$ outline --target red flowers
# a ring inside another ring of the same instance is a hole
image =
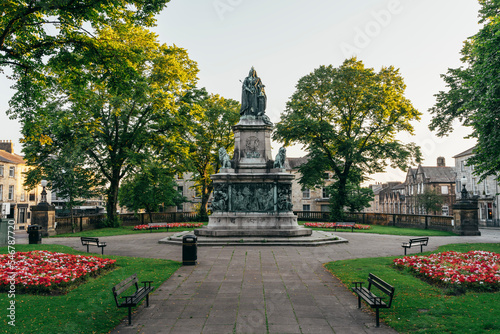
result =
[[[147,230],[151,228],[153,229],[166,228],[172,228],[176,227],[191,228],[202,227],[204,223],[167,223],[169,224],[165,224],[151,225],[152,226],[146,225],[138,225],[134,227],[134,230]]]
[[[38,287],[53,287],[58,285],[65,286],[74,281],[100,269],[112,267],[116,260],[104,259],[98,257],[67,254],[63,253],[57,253],[40,250],[42,251],[19,252],[12,255],[0,255],[0,291],[3,291],[13,280],[20,292],[44,291]]]
[[[336,226],[336,223],[306,223],[303,225],[307,227],[326,228],[336,228],[334,227],[341,228],[346,228],[345,226],[341,225]],[[354,229],[365,230],[369,229],[372,227],[368,225],[364,225],[356,224],[354,225]]]
[[[448,252],[433,254],[426,256],[406,256],[402,258],[395,259],[394,263],[397,267],[404,268],[408,268],[413,272],[433,281],[447,285],[464,285],[470,287],[490,287],[496,289],[500,288],[500,254],[483,251],[470,251],[466,253],[461,253],[450,251]]]

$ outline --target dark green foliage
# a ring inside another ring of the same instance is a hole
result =
[[[153,223],[151,212],[158,212],[161,206],[165,207],[178,205],[186,200],[177,190],[177,185],[171,174],[171,170],[163,167],[157,163],[150,163],[142,168],[140,171],[133,175],[121,185],[119,193],[119,204],[126,207],[130,210],[136,212],[143,209],[149,214],[150,222]]]
[[[443,200],[442,196],[441,196],[434,190],[428,189],[430,188],[425,188],[423,193],[416,195],[416,204],[424,209],[426,214],[436,213],[441,211]]]
[[[483,25],[479,32],[466,40],[461,52],[464,66],[454,69],[449,69],[447,73],[442,76],[447,85],[448,91],[441,91],[436,96],[436,105],[429,110],[434,116],[428,128],[436,131],[439,136],[447,135],[453,131],[453,123],[456,119],[464,125],[471,127],[473,131],[470,137],[477,138],[477,145],[474,150],[474,156],[467,162],[475,167],[475,174],[481,176],[481,180],[490,175],[494,175],[500,180],[500,129],[500,55],[498,51],[500,47],[500,0],[480,0],[479,23]]]

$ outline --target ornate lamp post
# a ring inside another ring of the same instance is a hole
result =
[[[467,179],[465,175],[461,177],[461,183],[463,186],[462,190],[461,191],[461,199],[465,200],[469,198],[469,196],[468,192],[466,188],[466,185]]]
[[[42,180],[41,183],[42,189],[43,187],[41,194],[41,199],[39,204],[46,203],[47,203],[47,196],[46,187],[48,182],[46,181],[48,180]]]

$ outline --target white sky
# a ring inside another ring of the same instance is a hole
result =
[[[187,1],[173,0],[158,17],[158,26],[154,29],[162,43],[175,44],[188,50],[190,58],[198,62],[199,72],[199,87],[206,87],[209,92],[240,101],[241,83],[253,65],[265,85],[268,98],[267,114],[273,122],[277,122],[299,79],[321,65],[340,66],[345,58],[355,55],[367,66],[378,70],[383,66],[392,65],[399,68],[407,86],[406,95],[423,115],[422,120],[415,124],[415,136],[400,136],[403,142],[413,141],[422,147],[424,165],[435,166],[437,156],[444,156],[449,167],[454,165],[453,156],[473,146],[476,141],[464,138],[470,131],[457,125],[450,137],[438,138],[427,129],[431,118],[428,110],[435,102],[434,94],[445,88],[440,74],[461,65],[459,52],[465,39],[478,31],[477,15],[479,8],[477,1],[465,0],[414,1],[406,0],[311,0],[307,1],[291,0],[191,0]],[[21,153],[19,123],[6,117],[5,111],[13,92],[9,87],[14,83],[2,75],[0,79],[0,140],[13,140],[16,153]],[[404,179],[405,172],[390,170],[386,173],[373,176],[375,181],[382,182]],[[294,158],[305,154],[299,147],[287,148],[287,155]],[[281,145],[273,143],[273,156]]]

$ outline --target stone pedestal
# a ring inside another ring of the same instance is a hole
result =
[[[295,176],[280,168],[274,168],[271,151],[271,133],[273,127],[258,116],[242,116],[239,123],[233,127],[235,139],[235,149],[234,156],[231,162],[232,168],[222,168],[219,173],[212,176],[214,187],[212,206],[213,213],[209,218],[208,226],[202,229],[195,230],[195,235],[204,236],[222,237],[255,236],[282,237],[305,236],[311,235],[312,230],[300,227],[292,210],[292,182]]]
[[[478,205],[477,200],[471,199],[460,199],[457,203],[453,205],[454,219],[454,232],[460,235],[467,236],[480,236],[481,234],[479,230]]]
[[[55,226],[55,207],[50,205],[46,202],[43,202],[31,207],[31,225],[42,225],[42,237],[52,236],[56,235]]]

